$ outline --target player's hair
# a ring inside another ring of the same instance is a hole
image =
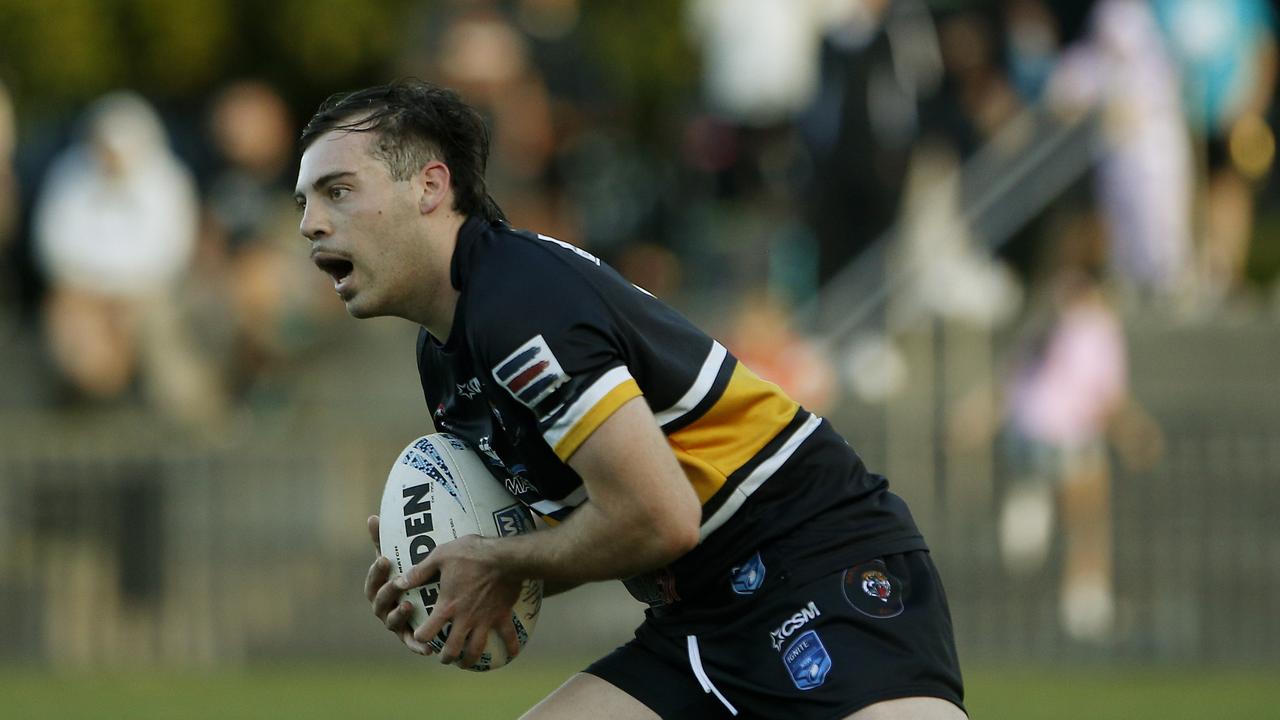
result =
[[[454,209],[468,216],[478,216],[488,221],[506,220],[500,208],[487,192],[484,176],[490,145],[488,129],[479,113],[464,102],[456,92],[418,80],[404,79],[385,85],[330,95],[304,127],[299,141],[300,152],[305,151],[317,138],[331,131],[375,133],[373,154],[386,164],[393,178],[405,181],[432,159],[441,160],[449,168],[454,192]]]

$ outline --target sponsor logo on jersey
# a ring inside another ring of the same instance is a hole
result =
[[[894,617],[902,613],[904,608],[901,591],[901,582],[889,572],[884,562],[878,559],[848,569],[844,572],[843,583],[843,592],[849,603],[860,612],[871,617],[883,619]]]
[[[481,387],[478,378],[474,377],[464,383],[460,384],[456,384],[457,392],[467,399],[472,399],[478,395],[481,391]]]
[[[536,492],[534,487],[529,481],[527,477],[527,468],[522,464],[512,466],[503,479],[504,486],[511,495],[522,498],[528,495]]]
[[[794,633],[808,623],[822,614],[814,602],[810,602],[785,621],[776,629],[769,632],[772,645],[775,650],[781,650],[784,641]]]
[[[743,595],[752,594],[762,586],[765,576],[765,567],[758,551],[746,562],[731,569],[731,588],[736,594]]]
[[[537,335],[522,345],[492,368],[494,377],[515,399],[532,409],[569,379],[542,335]]]
[[[832,667],[832,661],[816,631],[808,630],[789,645],[783,654],[782,659],[796,687],[801,690],[808,690],[821,686],[825,681],[827,675]]]
[[[532,529],[532,521],[523,505],[515,504],[493,512],[493,516],[497,531],[500,537],[504,537],[521,534]]]

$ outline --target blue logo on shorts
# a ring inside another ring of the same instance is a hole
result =
[[[758,552],[741,566],[732,568],[731,586],[734,592],[741,595],[748,595],[759,589],[763,584],[765,576],[765,567]]]
[[[832,666],[832,661],[816,632],[811,630],[801,635],[789,645],[782,658],[797,688],[801,690],[808,690],[821,686]]]

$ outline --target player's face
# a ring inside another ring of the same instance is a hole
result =
[[[366,132],[330,132],[317,139],[302,155],[295,197],[302,212],[300,231],[312,242],[311,256],[317,267],[332,277],[335,289],[352,316],[407,315],[422,284],[413,276],[415,268],[425,267],[424,244],[416,239],[417,226],[421,216],[416,205],[413,180],[396,181],[384,162],[369,153],[374,136]]]

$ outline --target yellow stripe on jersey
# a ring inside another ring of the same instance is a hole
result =
[[[799,407],[797,403],[785,395],[778,386],[761,379],[742,364],[738,363],[721,397],[698,420],[668,436],[669,441],[701,500],[705,502],[723,485],[727,476],[750,461],[772,439],[792,421]]]
[[[672,446],[677,460],[694,489],[700,503],[705,504],[724,484],[726,476],[709,463],[677,446]]]
[[[553,450],[560,459],[566,462],[587,438],[624,403],[642,394],[638,385],[634,379],[629,377],[611,389],[599,400],[581,415],[568,431],[554,444]]]

